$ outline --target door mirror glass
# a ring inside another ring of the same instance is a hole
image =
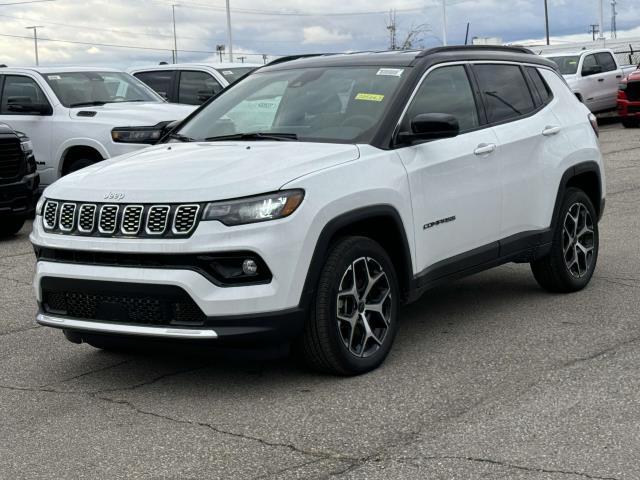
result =
[[[582,75],[585,76],[590,76],[596,74],[602,73],[602,66],[598,65],[588,65],[590,66],[585,66],[582,71]]]
[[[416,115],[411,121],[411,132],[406,132],[399,134],[402,141],[431,140],[456,137],[460,132],[460,127],[457,118],[449,114],[434,113]]]

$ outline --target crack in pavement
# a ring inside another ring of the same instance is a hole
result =
[[[120,366],[131,361],[132,360],[125,360],[116,363],[88,371],[65,379],[40,386],[40,388],[44,388],[72,381],[76,379],[80,378],[96,373],[103,371]]]
[[[404,457],[393,459],[400,462],[414,463],[420,461],[434,461],[443,460],[466,461],[480,463],[484,463],[528,472],[558,474],[578,476],[595,480],[620,480],[616,477],[608,476],[601,476],[590,474],[585,472],[568,470],[552,469],[541,467],[533,467],[522,465],[486,458],[466,456],[453,456],[444,455],[440,456],[416,457]]]

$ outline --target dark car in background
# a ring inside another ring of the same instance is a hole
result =
[[[27,219],[33,214],[38,197],[39,176],[36,170],[36,163],[31,142],[27,136],[14,130],[8,125],[0,123],[0,238],[13,235],[21,229]]]
[[[640,69],[633,72],[624,79],[619,85],[617,101],[617,109],[620,117],[625,128],[635,128],[640,127]]]

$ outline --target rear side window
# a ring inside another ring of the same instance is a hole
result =
[[[465,68],[461,66],[452,66],[439,68],[429,73],[421,85],[403,120],[402,131],[410,131],[410,122],[416,116],[421,114],[436,113],[449,114],[457,118],[462,132],[478,127],[479,123],[477,108],[475,102],[473,92],[470,85]]]
[[[531,112],[536,108],[530,91],[520,67],[516,65],[503,65],[483,64],[474,66],[474,68],[486,110],[488,123],[496,123],[516,119]]]
[[[134,76],[150,87],[164,98],[168,100],[172,89],[173,71],[150,71],[148,72],[143,72],[135,73]]]
[[[539,105],[545,105],[551,101],[553,97],[551,90],[542,77],[538,69],[533,67],[526,67],[525,69],[530,79],[539,100]]]
[[[607,72],[616,70],[617,66],[615,61],[611,53],[606,52],[596,53],[597,60],[602,69],[603,72]]]
[[[200,105],[222,90],[220,83],[209,74],[205,72],[195,71],[182,71],[180,75],[178,103],[194,105]]]

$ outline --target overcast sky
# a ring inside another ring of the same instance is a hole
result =
[[[28,0],[0,0],[0,63],[11,65],[29,65],[34,63],[32,32],[24,27],[39,24],[38,34],[41,39],[39,51],[41,65],[108,65],[121,67],[170,60],[173,46],[171,4],[176,3],[178,50],[193,50],[179,53],[179,61],[202,61],[218,57],[211,53],[218,44],[226,44],[225,0],[59,0],[21,5],[1,5]],[[247,61],[262,61],[260,54],[278,55],[302,53],[386,49],[390,43],[386,26],[390,7],[397,9],[398,36],[401,40],[412,26],[426,25],[432,30],[423,35],[423,46],[441,45],[442,27],[440,0],[237,0],[231,0],[234,50],[246,53]],[[499,37],[508,42],[544,38],[544,0],[447,0],[449,43],[463,43],[467,21],[471,23],[470,36]],[[590,23],[598,23],[598,0],[549,0],[551,32],[559,40],[589,38],[586,32]],[[640,0],[618,0],[618,20],[619,38],[629,34],[640,37]],[[605,0],[605,31],[610,29],[610,0]],[[62,40],[86,44],[54,42],[43,39]],[[140,48],[116,48],[107,44]]]

